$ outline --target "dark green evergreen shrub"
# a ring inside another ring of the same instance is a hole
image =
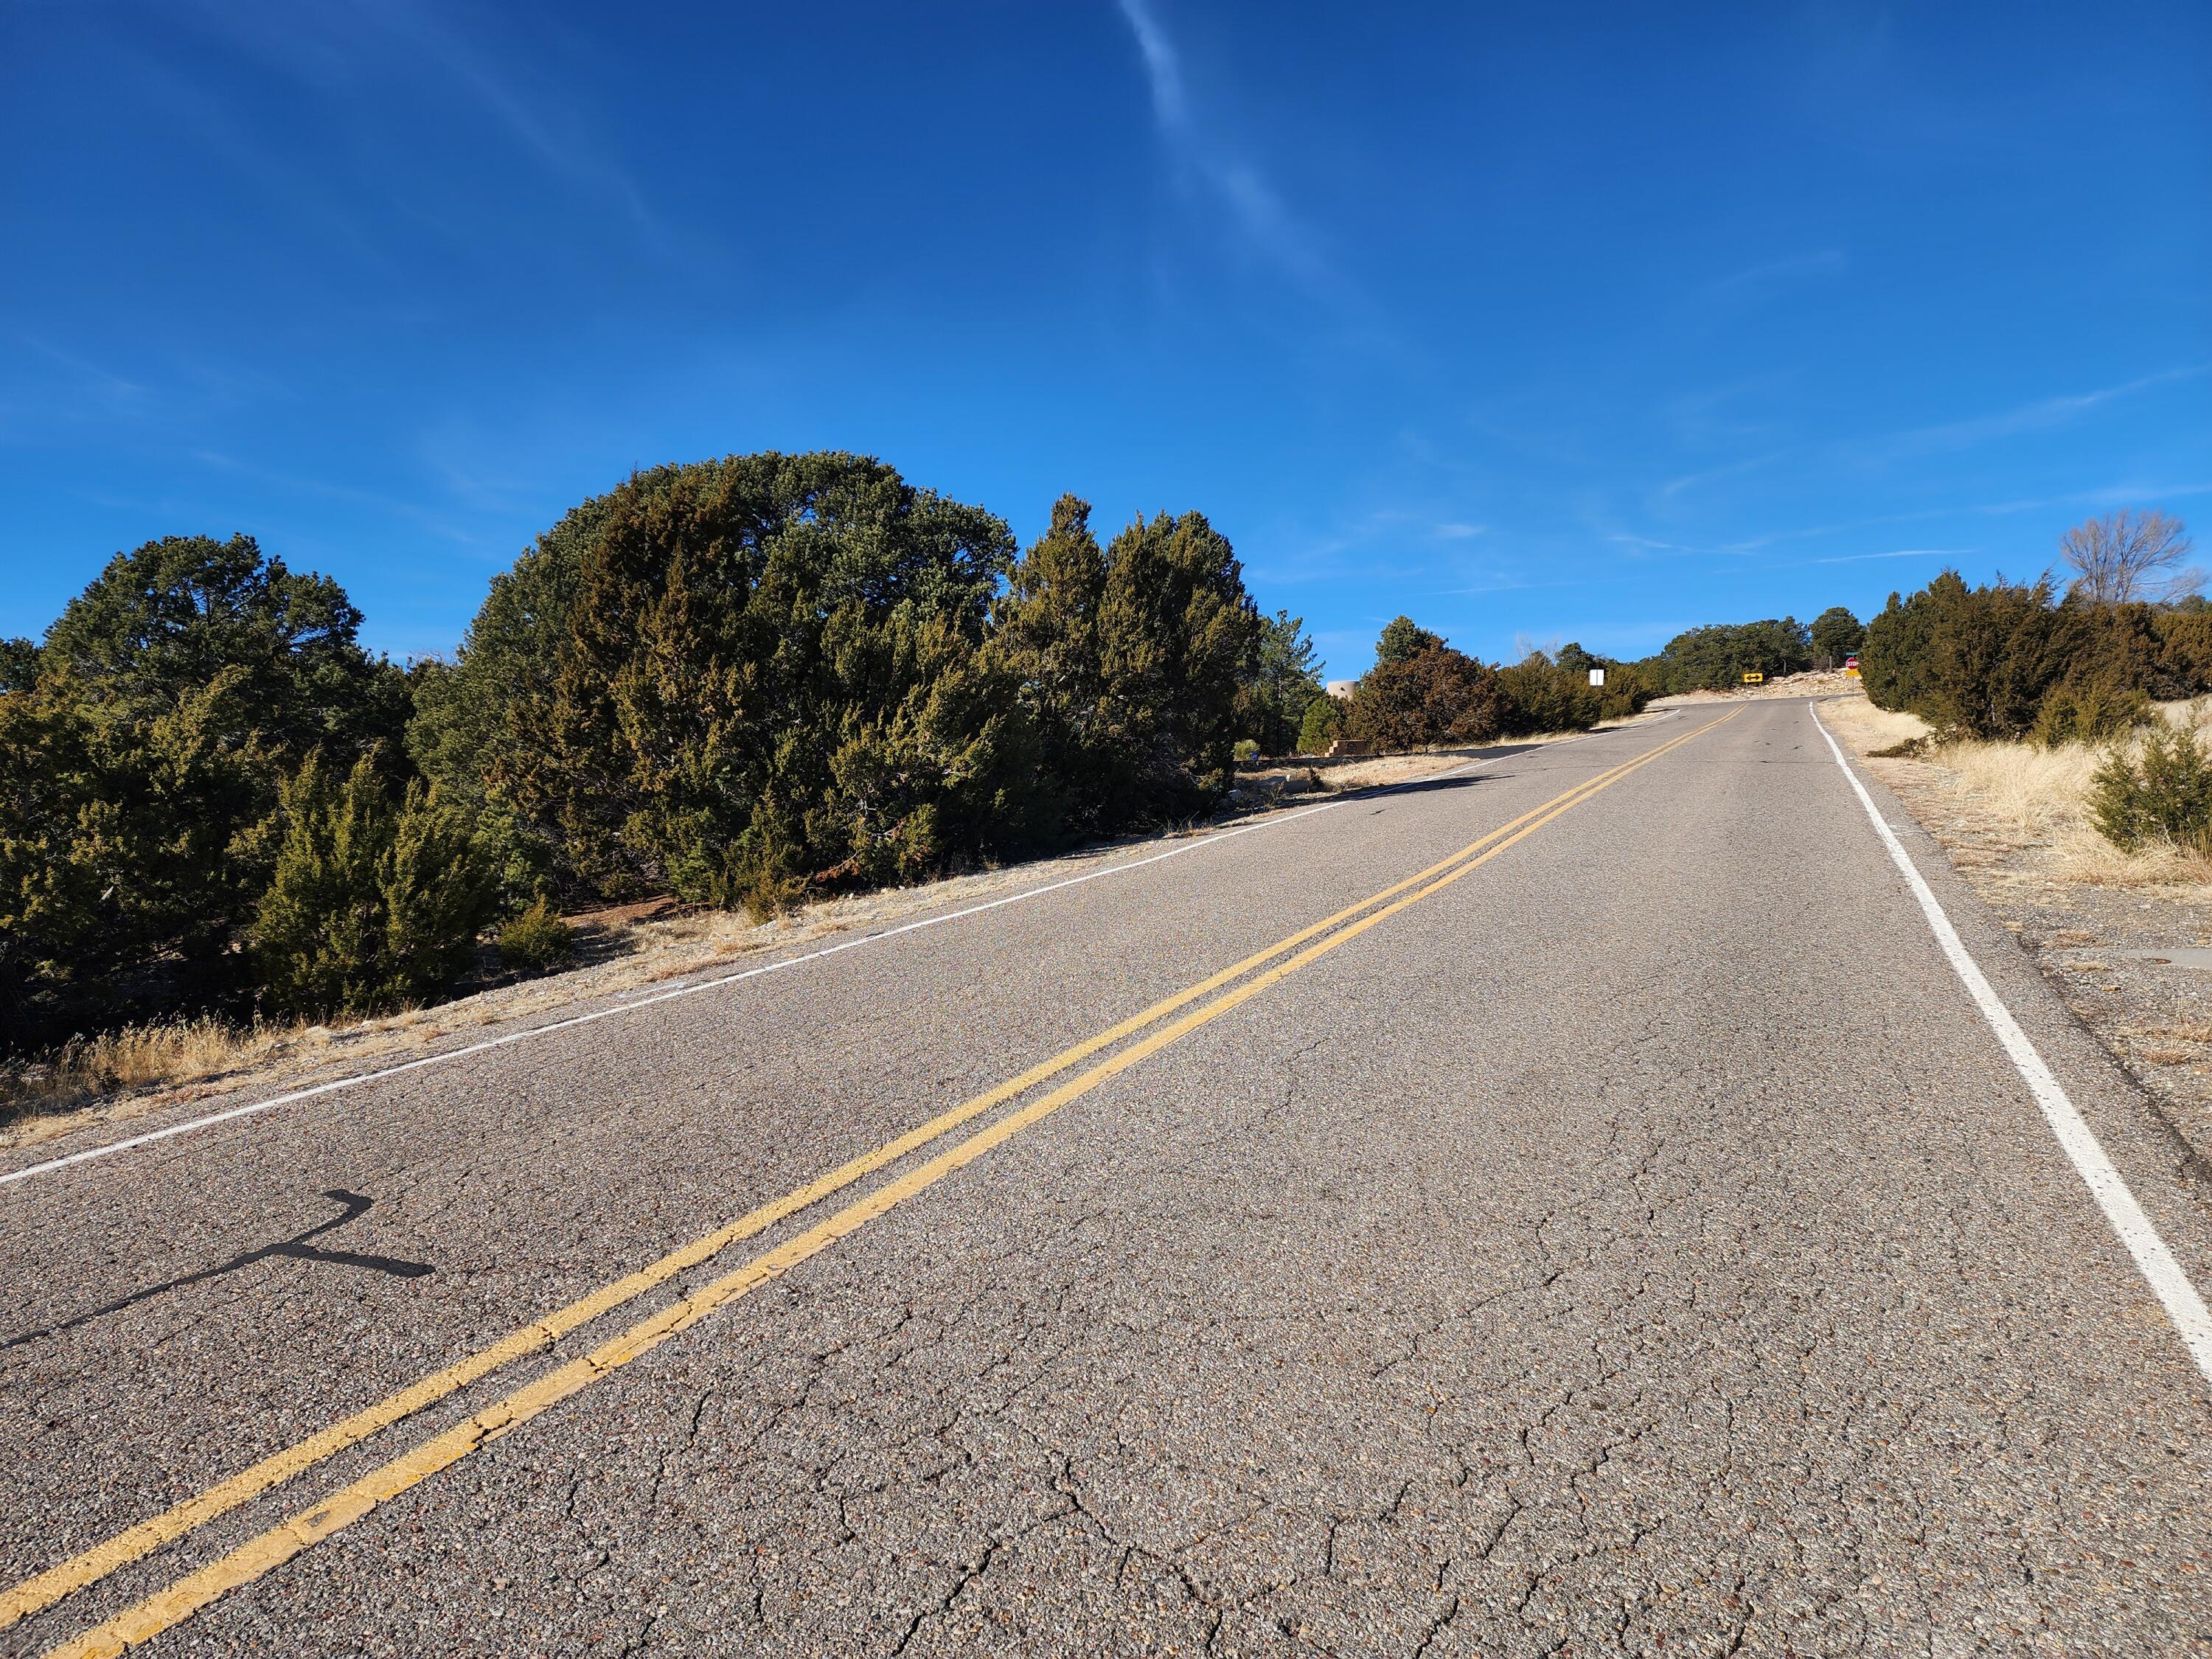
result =
[[[2148,723],[2158,718],[2146,693],[2101,678],[2082,682],[2067,681],[2046,693],[2029,735],[2032,740],[2047,749],[2068,743],[2100,743],[2125,730]]]
[[[357,646],[359,616],[334,582],[292,572],[243,538],[168,538],[116,557],[57,620],[35,653],[13,652],[0,703],[0,1047],[30,1047],[103,1024],[245,1006],[252,989],[242,937],[272,871],[282,783],[318,745],[341,765],[398,730],[405,712],[405,678]]]
[[[1335,738],[1342,723],[1343,704],[1340,699],[1325,694],[1309,703],[1301,724],[1297,739],[1297,752],[1310,755],[1324,753]]]
[[[1297,638],[1295,621],[1278,632],[1262,621],[1245,589],[1232,548],[1198,513],[1137,520],[1102,550],[1088,526],[1088,504],[1066,495],[1055,505],[1048,533],[1019,561],[997,606],[990,661],[1012,677],[1044,759],[1041,776],[1031,775],[1042,803],[1058,806],[1068,834],[1109,833],[1185,819],[1206,809],[1229,785],[1234,744],[1267,634],[1275,630],[1278,665],[1287,678],[1306,671],[1285,646]]]
[[[1946,573],[1907,601],[1893,595],[1888,607],[1869,624],[1861,660],[1868,695],[1879,707],[1917,713],[1942,735],[2000,740],[2018,739],[2033,728],[2045,696],[2069,677],[2091,678],[2098,626],[2085,609],[2057,605],[2048,578],[2029,584],[1999,581],[1972,589],[1954,573]]]
[[[1396,660],[1379,661],[1358,684],[1344,714],[1342,735],[1371,744],[1379,750],[1407,750],[1446,743],[1481,743],[1500,733],[1504,705],[1498,672],[1448,646],[1429,646]]]
[[[1540,732],[1588,730],[1604,717],[1606,693],[1589,684],[1587,669],[1577,672],[1538,651],[1497,672],[1500,699],[1500,728],[1506,735],[1528,735]]]
[[[1279,610],[1273,617],[1260,617],[1250,666],[1240,681],[1236,701],[1237,729],[1257,745],[1256,753],[1270,756],[1286,756],[1297,748],[1304,718],[1312,703],[1324,696],[1314,642],[1304,631],[1303,620]]]
[[[2160,696],[2172,698],[2190,698],[2212,693],[2212,606],[2199,597],[2170,607],[2159,607],[2152,617],[2159,641]]]
[[[574,957],[575,944],[574,929],[551,909],[546,898],[541,895],[529,908],[504,924],[497,934],[497,951],[502,964],[513,969],[544,970],[568,962]]]
[[[2094,778],[2090,797],[2092,819],[2106,838],[2124,849],[2134,850],[2154,840],[2165,840],[2204,851],[2212,851],[2212,757],[2196,732],[2158,721],[2135,747],[2116,745]]]
[[[323,1018],[386,1012],[441,995],[474,963],[478,934],[492,915],[497,876],[466,812],[448,804],[420,780],[411,780],[396,804],[370,755],[363,757],[339,784],[313,754],[283,791],[284,830],[271,883],[258,907],[251,933],[252,957],[266,1000],[279,1012]]]
[[[1401,614],[1385,625],[1378,639],[1376,657],[1376,665],[1389,665],[1403,662],[1421,652],[1443,647],[1446,642],[1442,636],[1417,626],[1408,616]]]

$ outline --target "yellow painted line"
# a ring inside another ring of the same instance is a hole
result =
[[[1558,797],[1483,840],[1490,845],[1478,855],[1430,866],[1445,872],[1409,894],[1419,875],[1379,894],[1403,894],[1143,1039],[740,1267],[504,1397],[462,1422],[49,1653],[46,1659],[110,1659],[173,1626],[229,1591],[251,1582],[345,1528],[386,1503],[635,1359],[725,1306],[789,1271],[1102,1084],[1240,1006],[1326,954],[1459,879],[1640,767],[1736,716],[1732,712]],[[1281,945],[1248,962],[1280,954]]]
[[[823,1200],[1021,1093],[1372,906],[1411,888],[1547,812],[1583,797],[1686,739],[1692,732],[1599,774],[1485,836],[1432,866],[1294,933],[916,1127],[817,1180],[571,1304],[543,1316],[499,1341],[59,1564],[0,1593],[0,1628],[5,1628],[204,1525],[502,1367],[534,1353],[740,1242]]]
[[[1603,783],[1671,745],[1664,745],[1584,781],[1424,870],[1254,954],[801,1187],[592,1294],[551,1313],[442,1370],[0,1594],[0,1629],[3,1629],[146,1555],[520,1358],[539,1352],[574,1331],[905,1157],[919,1148],[1366,909],[1437,874],[1559,803]]]

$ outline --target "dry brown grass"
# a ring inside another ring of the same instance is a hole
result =
[[[164,1024],[134,1024],[68,1042],[57,1051],[0,1066],[0,1121],[35,1112],[62,1110],[96,1097],[204,1080],[256,1062],[283,1045],[292,1032],[264,1023],[241,1028],[210,1016]]]
[[[1818,707],[1819,718],[1856,754],[1863,756],[1929,735],[1929,726],[1916,715],[1879,709],[1862,696],[1823,702]]]
[[[2013,842],[2046,848],[2050,872],[2060,879],[2109,886],[2196,888],[2212,884],[2212,860],[2194,850],[2163,843],[2126,853],[2102,838],[2090,821],[2087,803],[2093,779],[2110,746],[2068,744],[2049,750],[2030,744],[1962,740],[1933,745],[1915,757],[1956,803],[1996,825]],[[1820,717],[1862,757],[1930,734],[1927,724],[1911,714],[1881,710],[1860,699],[1822,705]],[[2159,714],[2171,723],[2201,729],[2212,725],[2212,698],[2158,706]]]

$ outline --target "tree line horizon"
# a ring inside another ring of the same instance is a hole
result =
[[[497,575],[456,652],[398,665],[360,646],[361,614],[335,580],[294,571],[249,538],[167,537],[115,556],[38,641],[0,640],[0,1052],[18,1053],[119,1022],[198,1013],[328,1018],[432,1001],[483,968],[483,933],[504,917],[656,894],[767,916],[817,895],[908,882],[1204,818],[1224,803],[1242,757],[1316,751],[1340,738],[1399,750],[1577,729],[1638,711],[1654,696],[1793,672],[1862,647],[1850,611],[1689,629],[1649,658],[1625,662],[1569,645],[1494,666],[1400,616],[1347,698],[1325,693],[1302,619],[1259,608],[1231,544],[1198,512],[1142,515],[1103,542],[1082,499],[1064,495],[1029,548],[993,513],[912,484],[872,457],[769,453],[646,469],[570,510]]]

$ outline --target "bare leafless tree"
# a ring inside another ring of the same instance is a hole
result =
[[[2124,509],[2073,527],[2060,538],[2061,555],[2075,573],[2072,592],[2091,603],[2103,605],[2176,599],[2200,591],[2205,583],[2203,571],[2183,565],[2193,545],[2179,520],[2156,510],[2137,513]]]

